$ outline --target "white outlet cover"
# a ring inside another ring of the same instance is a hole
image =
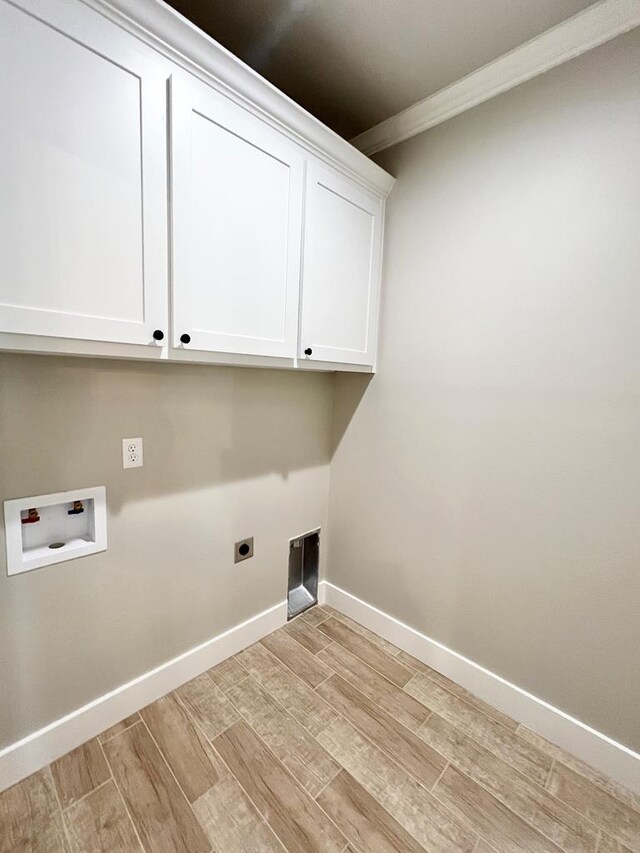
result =
[[[124,469],[142,467],[144,462],[143,455],[143,440],[141,436],[134,438],[126,438],[122,439],[122,456]]]

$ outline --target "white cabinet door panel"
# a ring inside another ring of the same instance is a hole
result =
[[[302,318],[299,356],[304,359],[306,349],[310,348],[312,360],[373,366],[375,358],[379,289],[382,230],[382,201],[326,167],[310,162],[307,171],[307,183],[302,290]]]
[[[153,328],[167,329],[166,199],[166,78],[150,53],[131,36],[84,6],[51,0],[20,0],[20,8],[0,0],[0,332],[140,344],[150,343]]]
[[[296,147],[273,129],[200,81],[176,75],[171,80],[172,170],[172,291],[174,346],[179,346],[182,333],[190,334],[189,350],[286,357],[295,358],[299,285],[303,179],[303,157]]]

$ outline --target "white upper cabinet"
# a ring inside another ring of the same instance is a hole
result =
[[[132,344],[151,344],[154,329],[167,331],[166,152],[166,76],[151,49],[82,4],[53,0],[17,0],[16,4],[0,1],[0,332]]]
[[[303,188],[303,155],[299,148],[268,125],[199,80],[178,74],[171,77],[172,273],[173,345],[200,351],[295,358],[297,337]]]
[[[311,360],[373,367],[375,361],[381,262],[383,201],[328,167],[315,163],[309,163],[307,172],[302,297],[302,314],[299,356]]]
[[[394,182],[390,175],[321,124],[159,0],[0,0],[0,349],[231,364],[372,371],[375,359],[384,201]]]

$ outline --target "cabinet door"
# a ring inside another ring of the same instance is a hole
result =
[[[172,172],[172,293],[174,346],[179,346],[183,333],[190,335],[189,350],[295,358],[299,285],[303,179],[303,158],[297,147],[253,115],[196,79],[174,75],[171,82]]]
[[[20,0],[15,4],[0,0],[0,323],[0,332],[138,344],[151,344],[153,329],[167,329],[166,197],[166,78],[150,53],[132,37],[84,5],[50,0]]]
[[[379,294],[383,202],[329,168],[309,163],[307,175],[302,296],[302,318],[299,356],[304,359],[306,349],[312,349],[309,359],[321,361],[373,366],[375,359]]]

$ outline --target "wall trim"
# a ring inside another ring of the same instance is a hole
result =
[[[333,606],[423,662],[443,673],[482,699],[583,760],[599,771],[640,793],[640,755],[498,675],[326,580],[319,583],[319,603]],[[116,723],[286,624],[287,620],[287,602],[283,601],[80,707],[61,718],[0,750],[0,791],[10,787]]]
[[[499,710],[581,759],[594,768],[631,789],[640,792],[640,755],[630,749],[505,679],[326,580],[321,582],[320,600],[336,608],[387,640],[450,678]]]
[[[229,657],[235,654],[287,623],[287,604],[284,600],[107,693],[14,743],[0,750],[0,791],[10,787],[108,728]]]
[[[640,0],[601,0],[599,2],[486,65],[469,75],[376,125],[352,139],[352,144],[365,154],[371,155],[410,138],[600,45],[640,25]]]

